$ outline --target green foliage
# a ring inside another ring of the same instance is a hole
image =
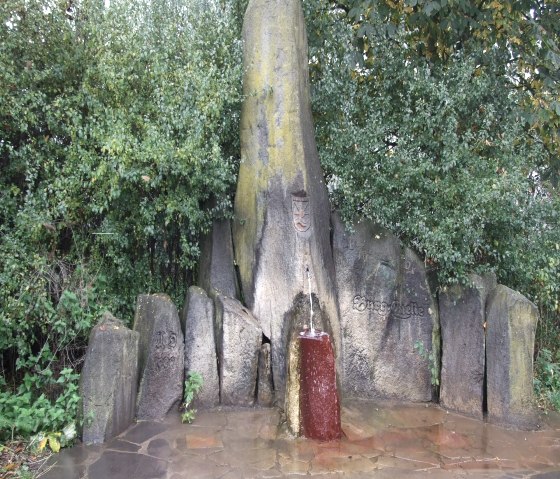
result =
[[[37,374],[26,373],[16,392],[4,391],[0,393],[0,405],[2,412],[0,419],[0,439],[5,440],[16,435],[28,436],[42,432],[51,444],[51,448],[55,453],[56,444],[60,444],[60,437],[64,438],[59,431],[71,427],[77,416],[79,403],[78,384],[79,375],[75,373],[69,368],[62,370],[55,380],[51,369],[46,368]],[[57,393],[55,399],[49,399],[43,391],[52,390],[53,386]]]
[[[485,50],[484,43],[470,42],[435,63],[406,44],[409,31],[395,31],[391,36],[392,41],[384,41],[372,31],[366,54],[355,46],[355,24],[343,9],[330,10],[321,5],[309,4],[308,9],[311,37],[313,101],[319,151],[334,202],[348,223],[370,218],[384,225],[424,256],[427,266],[436,270],[442,283],[462,281],[469,272],[495,270],[504,283],[518,289],[551,311],[557,310],[560,279],[559,197],[543,180],[547,153],[542,137],[524,122],[526,91],[517,87],[507,60],[510,53],[501,49]]]
[[[0,268],[0,359],[4,381],[0,386],[3,434],[57,433],[76,417],[76,384],[67,374],[80,368],[89,331],[105,309],[130,322],[136,296],[142,292],[162,291],[181,301],[187,284],[187,269],[191,277],[198,256],[198,235],[207,231],[212,220],[229,214],[239,151],[237,127],[241,97],[241,55],[239,5],[226,5],[216,2],[162,0],[131,2],[117,0],[106,3],[90,0],[69,3],[52,0],[8,0],[0,3]]]
[[[513,2],[498,0],[483,2],[472,0],[380,0],[374,3],[367,0],[348,0],[338,4],[338,8],[343,8],[354,28],[354,43],[366,53],[366,61],[373,60],[374,54],[368,47],[381,41],[394,43],[394,49],[405,48],[411,58],[421,57],[433,64],[446,62],[458,52],[475,50],[486,52],[499,50],[504,53],[501,60],[501,66],[507,65],[514,85],[527,93],[520,104],[523,110],[523,121],[536,132],[542,140],[546,152],[542,165],[543,180],[556,189],[560,175],[560,143],[558,135],[560,124],[560,74],[560,24],[558,20],[558,6],[556,1],[524,0]],[[479,59],[483,64],[485,59],[483,54]]]
[[[537,357],[535,364],[535,368],[534,389],[540,405],[544,407],[552,407],[560,412],[560,353],[558,350],[554,358],[551,351],[547,349],[541,349]]]
[[[183,423],[190,423],[195,419],[196,409],[192,409],[191,404],[203,385],[203,379],[200,373],[190,371],[184,385],[184,401],[182,405],[183,412],[181,417]]]
[[[426,349],[424,344],[422,340],[418,340],[413,345],[414,349],[423,360],[427,361],[430,369],[431,384],[436,387],[440,385],[440,369],[438,361],[436,356],[433,351]]]
[[[537,337],[537,350],[545,346],[556,352],[560,344],[560,203],[557,186],[558,168],[558,66],[558,22],[553,26],[554,11],[551,2],[484,3],[476,2],[389,1],[369,2],[355,0],[334,4],[313,1],[305,3],[310,43],[312,99],[319,151],[333,201],[348,224],[370,219],[381,223],[424,257],[427,268],[437,273],[441,284],[463,282],[469,272],[496,271],[500,282],[519,290],[538,304],[541,314]]]

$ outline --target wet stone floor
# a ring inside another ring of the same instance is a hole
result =
[[[543,427],[538,431],[529,432],[508,430],[447,412],[433,405],[399,405],[365,402],[348,402],[342,408],[343,439],[325,443],[299,438],[289,438],[280,425],[280,412],[276,409],[219,409],[199,412],[193,424],[182,425],[178,414],[169,415],[163,422],[138,422],[118,437],[103,445],[76,446],[52,457],[45,467],[42,479],[209,479],[276,478],[310,476],[316,478],[462,478],[547,479],[560,478],[560,416],[545,416]]]

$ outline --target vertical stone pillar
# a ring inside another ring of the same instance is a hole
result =
[[[488,419],[492,422],[524,428],[532,428],[537,424],[533,400],[533,353],[538,312],[536,306],[521,294],[499,284],[488,299],[487,310],[487,330],[486,347],[487,369],[487,397]]]
[[[310,102],[307,41],[301,0],[249,0],[243,27],[244,49],[244,99],[241,116],[241,161],[234,207],[233,240],[244,300],[271,343],[271,357],[276,398],[283,402],[286,382],[286,359],[290,326],[284,317],[290,313],[299,294],[309,295],[307,267],[311,274],[311,292],[318,298],[326,320],[326,329],[331,335],[337,351],[340,345],[337,302],[334,286],[334,266],[330,241],[330,206],[316,147]]]
[[[325,333],[319,332],[312,334],[308,332],[300,335],[300,376],[301,380],[300,397],[301,432],[307,438],[325,441],[340,439],[342,435],[340,413],[340,405],[336,382],[334,354],[329,335]]]
[[[169,412],[174,405],[178,405],[183,395],[184,363],[184,338],[177,310],[170,298],[164,294],[138,295],[134,329],[140,334],[139,345],[139,373],[140,377],[137,402],[137,419],[161,419]]]
[[[81,414],[83,419],[82,439],[84,443],[102,443],[116,436],[126,429],[134,421],[138,374],[138,352],[139,334],[129,329],[119,320],[106,312],[99,324],[94,327],[90,335],[86,356],[80,379]]]
[[[201,287],[191,286],[188,291],[186,304],[183,313],[183,328],[185,339],[185,379],[189,373],[196,372],[202,376],[203,380],[202,388],[196,396],[193,403],[194,407],[203,407],[210,408],[219,405],[219,381],[214,322],[214,314],[215,310],[213,301]]]
[[[495,276],[489,275],[485,278],[475,275],[470,275],[471,284],[467,286],[457,285],[447,288],[439,294],[439,304],[442,339],[442,362],[440,402],[445,408],[480,419],[483,417],[484,382],[485,370],[485,344],[486,300],[489,293],[496,285]]]

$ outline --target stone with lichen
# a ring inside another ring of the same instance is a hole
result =
[[[294,300],[299,293],[309,293],[309,284],[328,316],[335,343],[339,343],[338,315],[333,282],[334,272],[330,242],[330,207],[316,148],[310,103],[307,42],[302,8],[299,0],[250,0],[244,19],[244,92],[246,96],[242,109],[241,124],[241,161],[235,200],[233,230],[234,246],[244,300],[271,343],[272,368],[277,398],[282,402],[286,383],[287,326],[283,316],[292,308]],[[308,281],[307,268],[311,274]]]

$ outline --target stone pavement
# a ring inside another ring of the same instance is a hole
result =
[[[322,443],[310,440],[290,438],[280,424],[280,412],[276,409],[218,409],[199,412],[193,424],[182,425],[178,414],[169,415],[164,422],[143,421],[134,425],[118,437],[103,445],[76,446],[52,457],[41,475],[42,479],[214,479],[273,478],[311,476],[315,478],[412,478],[460,478],[547,479],[560,478],[560,416],[545,416],[542,430],[530,432],[508,430],[447,412],[433,405],[400,405],[359,401],[345,403],[342,409],[342,422],[345,436],[342,440]]]

